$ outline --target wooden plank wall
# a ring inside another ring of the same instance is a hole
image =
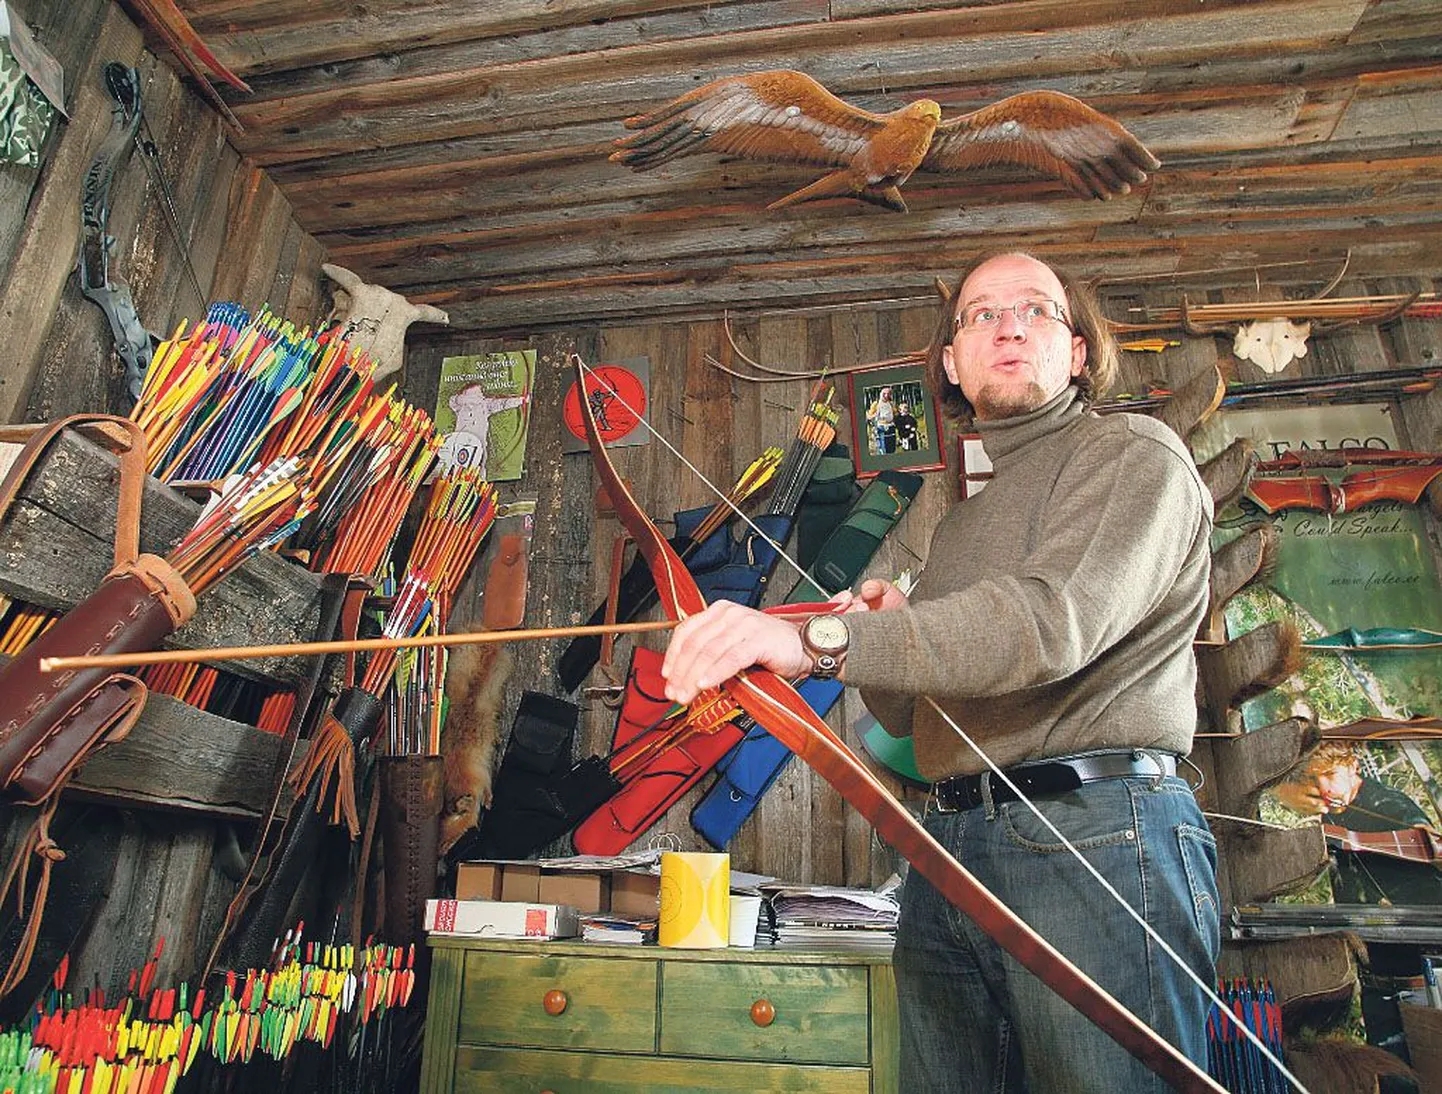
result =
[[[455,333],[412,339],[406,369],[407,396],[423,406],[434,407],[440,362],[447,356],[535,346],[539,359],[525,479],[503,492],[538,499],[526,626],[558,626],[583,622],[603,595],[617,523],[593,510],[594,485],[588,456],[561,454],[559,405],[570,380],[564,360],[574,350],[593,363],[643,355],[650,359],[652,421],[709,479],[725,487],[765,445],[783,442],[793,428],[807,392],[806,383],[749,384],[725,376],[703,363],[704,354],[722,355],[726,346],[719,322],[603,326],[505,341]],[[731,846],[735,868],[815,883],[875,884],[896,868],[896,859],[827,785],[793,762]],[[771,366],[794,369],[872,361],[925,346],[935,317],[934,305],[896,309],[795,311],[747,319],[733,326],[745,353]],[[1315,339],[1301,371],[1321,375],[1442,361],[1442,321],[1410,321],[1384,328],[1360,328]],[[1266,378],[1255,366],[1230,356],[1230,337],[1181,338],[1183,344],[1162,354],[1126,352],[1117,392],[1179,385],[1201,368],[1220,363],[1229,379],[1252,383]],[[614,450],[614,460],[649,513],[659,518],[711,500],[706,487],[658,443]],[[955,439],[948,437],[946,470],[929,473],[916,503],[883,547],[868,573],[889,575],[925,560],[931,527],[958,496]],[[523,687],[561,694],[553,672],[561,643],[518,646],[502,726],[505,734]],[[1442,397],[1411,397],[1400,405],[1407,443],[1422,448],[1442,448]],[[708,777],[639,842],[671,836],[685,849],[705,849],[688,820],[690,810],[709,785]],[[582,754],[606,752],[616,715],[597,702],[583,702]],[[1177,303],[1177,293],[1149,286],[1108,289],[1108,313],[1121,319],[1127,307]],[[1191,299],[1305,295],[1319,287],[1254,283],[1244,290],[1224,285]],[[828,720],[856,746],[850,727],[864,709],[850,691]],[[1342,284],[1335,294],[1398,291],[1403,282]],[[783,594],[792,582],[784,561],[775,582]],[[849,409],[840,422],[840,435],[850,438]],[[660,649],[664,640],[647,635],[643,641]],[[850,407],[844,384],[839,402]]]
[[[103,312],[80,294],[75,268],[80,236],[80,197],[84,175],[110,127],[110,99],[101,81],[105,64],[113,59],[139,68],[148,134],[154,141],[205,300],[237,300],[253,309],[265,302],[295,322],[313,322],[324,314],[319,266],[325,255],[320,245],[297,225],[290,205],[266,174],[231,148],[219,117],[143,46],[140,32],[110,0],[76,0],[63,4],[18,0],[11,5],[65,68],[70,118],[53,132],[44,164],[37,169],[0,165],[0,377],[0,421],[40,421],[80,411],[112,410],[120,407],[122,371]],[[136,152],[116,172],[111,192],[110,233],[117,241],[111,270],[129,282],[139,315],[151,330],[165,337],[181,319],[197,319],[204,311],[180,250],[164,222],[162,192]]]
[[[65,68],[71,118],[54,131],[40,168],[0,167],[0,422],[41,421],[80,411],[118,411],[122,371],[103,312],[80,294],[76,275],[82,179],[110,125],[110,100],[101,81],[105,63],[116,60],[139,68],[146,119],[190,247],[191,261],[208,300],[238,300],[252,309],[267,301],[290,319],[310,323],[322,317],[326,303],[319,272],[324,250],[296,222],[290,205],[267,176],[231,148],[218,117],[163,64],[142,48],[141,34],[112,0],[11,0],[11,10],[24,19]],[[120,828],[116,875],[89,936],[95,941],[72,959],[71,982],[123,985],[126,972],[149,957],[159,937],[166,938],[156,983],[191,975],[204,959],[234,885],[212,865],[217,848],[231,841],[228,822],[162,813],[108,810],[88,824]],[[181,320],[204,315],[178,247],[163,222],[160,190],[134,153],[114,176],[109,232],[118,240],[111,268],[129,282],[139,314],[150,329],[164,336]]]

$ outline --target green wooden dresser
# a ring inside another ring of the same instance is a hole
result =
[[[530,1094],[655,1094],[680,1091],[718,1092],[805,1091],[829,1094],[897,1094],[898,1035],[894,981],[889,953],[757,949],[689,951],[652,947],[439,938],[431,939],[433,960],[422,1073],[423,1093],[524,1092]]]

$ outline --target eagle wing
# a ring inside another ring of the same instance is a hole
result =
[[[885,117],[853,107],[804,74],[788,69],[722,78],[690,91],[660,109],[625,120],[626,127],[639,131],[616,141],[618,148],[609,159],[639,169],[647,169],[684,155],[704,151],[735,155],[761,161],[804,164],[837,168],[849,166],[885,124]]]
[[[1078,194],[1105,199],[1128,193],[1132,185],[1141,183],[1161,164],[1125,127],[1072,97],[1052,90],[1022,93],[940,124],[920,168],[936,172],[954,172],[998,164],[1015,164],[1029,167],[1058,178]]]

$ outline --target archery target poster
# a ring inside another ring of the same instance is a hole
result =
[[[483,476],[491,482],[514,481],[523,476],[537,351],[526,349],[446,358],[442,361],[439,390],[434,418],[437,434],[443,438],[439,461],[442,468],[480,466]]]

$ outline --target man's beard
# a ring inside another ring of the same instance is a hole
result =
[[[1037,382],[1029,380],[1020,389],[999,383],[985,385],[974,400],[975,418],[985,421],[998,420],[1021,415],[1037,409],[1047,401],[1045,390]]]

